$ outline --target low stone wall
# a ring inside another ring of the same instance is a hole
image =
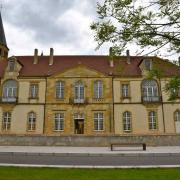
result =
[[[177,135],[153,135],[123,136],[111,135],[113,136],[29,136],[9,135],[0,135],[0,145],[3,146],[108,146],[112,143],[133,143],[131,142],[138,143],[143,143],[143,142],[150,146],[180,146],[180,133],[179,135],[175,134]]]

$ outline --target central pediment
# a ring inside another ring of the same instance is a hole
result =
[[[99,72],[84,65],[78,65],[78,66],[68,69],[61,73],[56,74],[55,77],[104,77],[105,75],[100,72]]]

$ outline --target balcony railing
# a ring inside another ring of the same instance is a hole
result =
[[[141,98],[143,103],[155,103],[162,102],[162,97],[160,96],[142,96]]]
[[[69,100],[69,103],[72,104],[87,104],[88,103],[88,99],[87,98],[81,99],[79,99],[71,97]]]
[[[17,103],[18,98],[16,97],[2,97],[1,100],[2,103]]]

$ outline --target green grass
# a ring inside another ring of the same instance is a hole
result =
[[[157,180],[180,180],[180,169],[176,168],[168,169],[69,169],[47,168],[26,168],[4,167],[0,167],[0,180],[39,180],[43,179],[44,180],[70,180],[74,179],[81,180],[114,180],[118,179],[119,180]]]

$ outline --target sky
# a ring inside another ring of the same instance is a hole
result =
[[[109,44],[105,45],[98,50],[95,50],[97,46],[97,42],[94,41],[94,32],[90,28],[91,23],[97,19],[96,9],[96,5],[97,1],[103,1],[101,0],[29,0],[0,0],[3,5],[2,14],[7,43],[10,50],[9,55],[33,55],[35,47],[39,50],[39,54],[43,53],[45,55],[49,55],[49,50],[51,47],[54,48],[54,55],[107,55],[109,51]],[[136,48],[133,44],[133,46],[129,47],[131,55],[134,55]],[[174,59],[179,59],[177,54],[169,58]]]

